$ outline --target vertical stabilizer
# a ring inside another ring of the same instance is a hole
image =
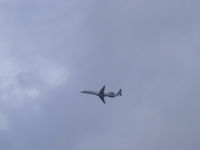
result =
[[[117,94],[121,96],[122,96],[122,90],[121,88]]]

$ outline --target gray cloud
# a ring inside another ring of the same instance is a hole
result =
[[[103,1],[70,1],[58,0],[42,1],[9,0],[5,1],[1,0],[0,5],[1,9],[0,22],[1,26],[0,45],[0,94],[0,148],[5,150],[18,149],[23,150],[28,149],[32,150],[39,149],[57,150],[70,149],[74,150],[107,149],[136,149],[140,150],[153,149],[175,150],[199,149],[200,121],[198,117],[200,113],[199,108],[199,74],[199,38],[200,34],[199,25],[199,1],[182,1],[178,0],[172,1],[145,0],[131,1],[113,1],[109,0]],[[99,90],[103,84],[107,85],[107,90],[114,90],[123,89],[123,97],[112,99],[107,99],[107,105],[103,105],[98,98],[79,94],[79,90],[88,89]]]

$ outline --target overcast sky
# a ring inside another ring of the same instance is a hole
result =
[[[0,150],[7,150],[141,150],[199,150],[200,146],[200,53],[200,0],[89,0],[0,0]],[[100,90],[103,85],[106,85],[106,91],[118,91],[121,87],[123,96],[112,99],[106,98],[107,105],[103,104],[98,97],[81,94],[80,90]]]

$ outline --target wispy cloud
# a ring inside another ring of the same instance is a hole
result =
[[[42,94],[48,91],[49,89],[54,88],[63,84],[67,81],[68,77],[69,77],[68,70],[60,65],[54,62],[44,58],[36,59],[34,63],[32,65],[25,62],[24,61],[22,66],[21,61],[10,57],[5,57],[4,59],[0,60],[0,66],[1,70],[0,75],[0,84],[1,100],[5,101],[9,101],[9,103],[14,104],[18,104],[22,105],[24,101],[24,100],[37,98]]]

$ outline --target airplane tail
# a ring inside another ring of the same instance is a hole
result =
[[[120,89],[117,94],[118,95],[122,96],[122,89]]]

